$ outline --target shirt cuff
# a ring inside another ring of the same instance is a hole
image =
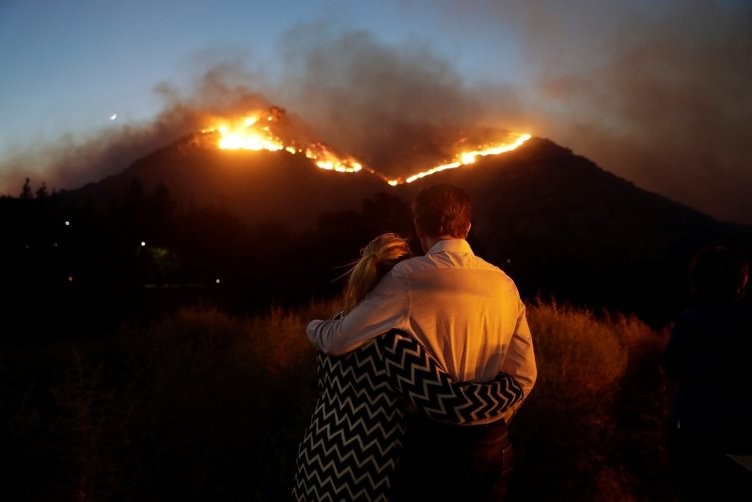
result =
[[[320,335],[317,328],[325,321],[318,319],[316,319],[309,322],[306,329],[306,334],[311,344],[318,349],[322,350],[320,342]]]

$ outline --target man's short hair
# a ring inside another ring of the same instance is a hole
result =
[[[440,183],[421,189],[411,205],[416,224],[424,234],[431,236],[442,236],[446,235],[456,238],[465,238],[469,230],[472,213],[471,204],[469,196],[463,188],[454,184]]]

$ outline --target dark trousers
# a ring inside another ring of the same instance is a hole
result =
[[[513,464],[513,450],[509,438],[507,425],[502,421],[484,425],[465,426],[443,425],[414,415],[409,421],[403,454],[398,465],[391,501],[437,500],[502,502],[506,496]]]

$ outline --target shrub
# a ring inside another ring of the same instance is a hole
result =
[[[264,500],[287,499],[297,450],[317,395],[314,352],[304,334],[307,319],[333,315],[339,301],[312,304],[294,311],[276,309],[252,318],[235,318],[217,309],[197,307],[178,310],[147,326],[126,326],[107,336],[45,342],[36,346],[4,346],[0,352],[0,410],[2,449],[4,494],[8,500],[153,500],[157,499]],[[665,344],[665,334],[655,333],[637,319],[536,302],[529,306],[528,316],[534,340],[539,371],[539,382],[511,425],[517,458],[511,496],[517,500],[620,500],[669,499],[666,460],[661,449],[663,422],[667,407],[659,358]]]
[[[108,337],[56,343],[55,351],[36,351],[38,372],[25,373],[26,354],[4,365],[15,378],[27,381],[25,391],[35,396],[26,400],[20,392],[4,404],[3,420],[23,435],[8,454],[29,459],[11,485],[18,488],[19,498],[92,500],[215,499],[277,500],[285,497],[292,477],[299,433],[316,394],[314,356],[305,336],[302,319],[278,310],[250,320],[232,318],[215,309],[182,309],[145,328],[127,327]],[[30,480],[41,474],[48,483],[34,485]],[[44,398],[50,401],[43,410],[34,403]],[[33,472],[41,466],[46,472]]]
[[[517,453],[513,493],[518,500],[628,500],[633,496],[631,484],[635,480],[626,480],[625,467],[618,462],[619,450],[624,433],[617,419],[617,399],[623,392],[624,379],[638,358],[660,350],[660,337],[639,319],[563,306],[537,302],[528,306],[528,319],[533,337],[539,374],[536,386],[512,423],[512,431]],[[644,406],[655,402],[654,396],[643,394]],[[654,444],[656,456],[660,450],[660,444]],[[653,392],[657,389],[642,389],[643,392]],[[665,468],[659,475],[666,475]]]

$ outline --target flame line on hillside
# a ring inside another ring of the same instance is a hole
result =
[[[397,178],[386,180],[390,185],[394,186],[405,183],[411,183],[422,178],[445,170],[458,168],[458,167],[475,163],[478,157],[483,157],[491,155],[496,155],[514,150],[531,138],[531,134],[522,134],[512,143],[486,149],[460,153],[459,160],[436,166],[424,171],[419,172],[406,178]]]
[[[453,161],[435,166],[407,177],[389,178],[372,169],[365,167],[352,156],[338,156],[322,143],[313,141],[306,146],[298,146],[294,140],[286,142],[272,131],[272,126],[279,123],[285,112],[278,107],[271,107],[266,114],[265,120],[261,118],[262,112],[258,112],[235,121],[235,125],[229,125],[229,121],[223,120],[216,126],[202,130],[203,133],[217,134],[219,138],[216,145],[219,149],[226,150],[277,151],[284,150],[293,155],[303,155],[314,162],[318,168],[346,173],[358,172],[364,169],[380,177],[391,186],[408,183],[442,171],[476,163],[478,157],[496,155],[514,150],[531,138],[530,134],[518,134],[514,142],[484,147],[458,154]]]
[[[247,116],[234,126],[228,125],[226,120],[217,126],[205,129],[201,132],[208,133],[214,133],[219,135],[217,147],[224,150],[278,151],[284,150],[293,155],[301,154],[313,161],[318,168],[339,172],[358,172],[364,168],[356,159],[348,156],[341,157],[332,152],[323,144],[318,142],[310,143],[304,147],[296,145],[294,141],[287,144],[272,132],[270,124],[278,122],[280,116],[284,114],[283,110],[273,107],[266,118],[266,124],[259,124],[259,114]]]

